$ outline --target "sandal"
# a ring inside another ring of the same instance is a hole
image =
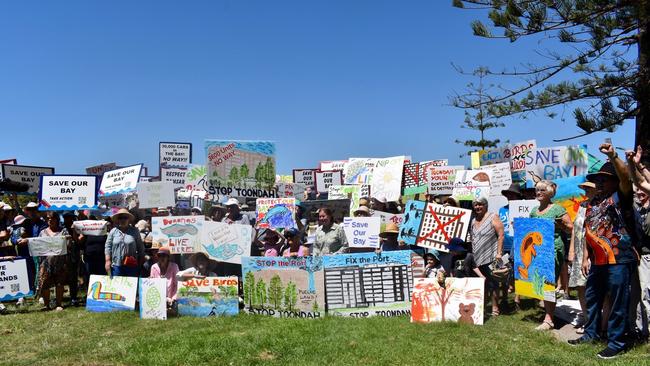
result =
[[[554,329],[554,323],[550,321],[545,320],[544,322],[535,328],[535,330],[542,331],[550,330]]]
[[[498,309],[494,310],[494,308],[491,313],[491,317],[496,317],[500,315],[500,311]]]

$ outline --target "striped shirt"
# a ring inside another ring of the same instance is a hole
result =
[[[493,225],[493,213],[487,213],[481,222],[477,225],[475,221],[471,224],[472,240],[472,247],[474,259],[477,267],[490,263],[494,260],[496,256],[498,237],[495,229]]]

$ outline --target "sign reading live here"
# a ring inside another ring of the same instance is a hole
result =
[[[53,175],[55,170],[53,167],[44,167],[20,165],[16,165],[2,164],[2,177],[10,180],[27,184],[29,188],[25,193],[28,194],[36,194],[39,192],[40,180],[40,176],[45,175]]]

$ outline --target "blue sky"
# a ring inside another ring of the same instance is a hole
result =
[[[55,166],[58,173],[81,173],[86,166],[115,161],[119,166],[142,162],[153,171],[158,165],[158,141],[192,142],[195,162],[204,163],[204,139],[271,140],[277,142],[277,172],[287,174],[294,168],[316,167],[319,160],[410,155],[417,161],[446,158],[452,163],[470,164],[468,159],[459,157],[465,150],[453,140],[477,135],[460,127],[464,112],[447,105],[452,90],[460,90],[473,79],[456,74],[450,63],[469,69],[483,64],[499,68],[540,59],[534,52],[539,40],[512,43],[473,37],[470,26],[472,19],[486,19],[484,13],[453,8],[450,0],[419,1],[230,1],[213,1],[3,2],[0,6],[0,113],[3,134],[0,159],[17,158],[20,164]],[[505,120],[508,127],[492,133],[514,142],[536,138],[539,146],[557,145],[551,140],[578,134],[569,108],[565,122],[540,115],[524,120]],[[634,140],[633,120],[611,136],[617,146],[631,146]],[[593,147],[609,135],[601,133],[573,141]]]

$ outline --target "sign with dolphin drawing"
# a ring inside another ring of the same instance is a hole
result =
[[[156,248],[164,246],[169,246],[171,254],[179,254],[194,253],[200,245],[201,233],[205,220],[203,216],[175,216],[173,217],[152,217],[152,247]]]
[[[256,202],[256,226],[259,228],[269,228],[273,229],[286,228],[294,228],[297,226],[295,220],[295,213],[296,209],[295,198],[258,198]]]

